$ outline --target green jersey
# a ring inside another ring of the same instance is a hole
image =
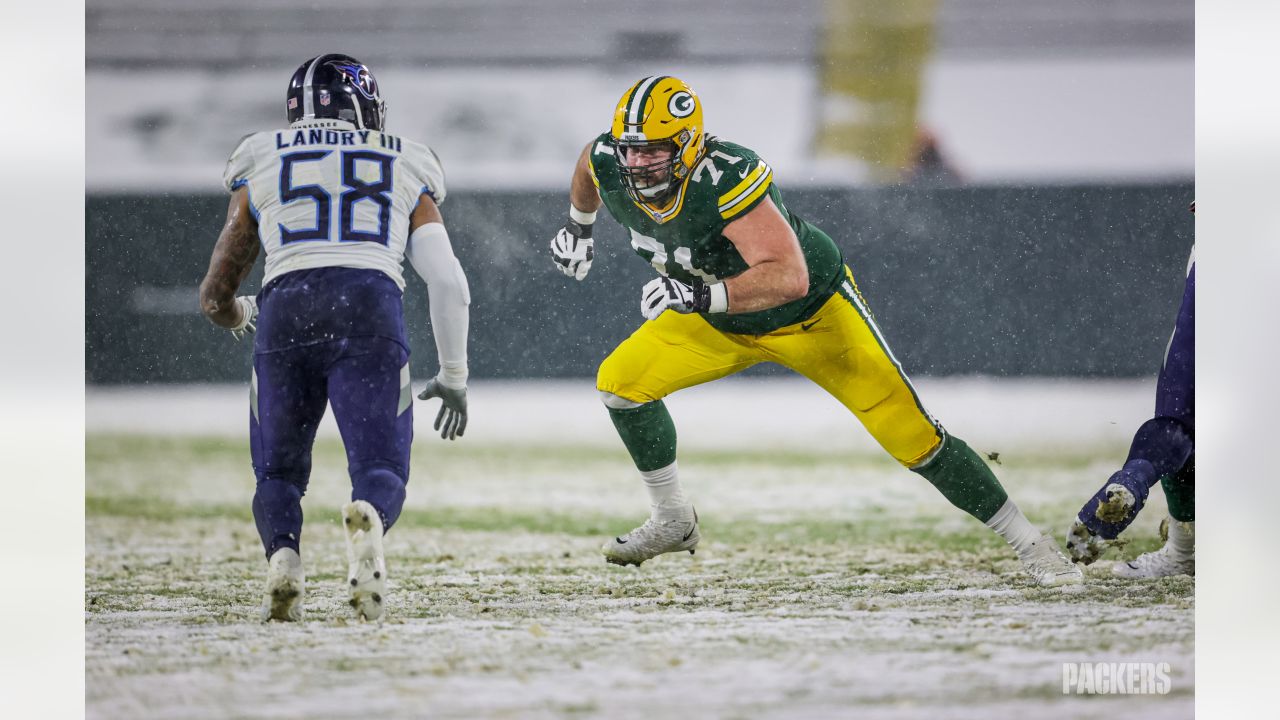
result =
[[[804,297],[772,309],[743,314],[702,314],[708,323],[720,331],[760,335],[810,318],[835,291],[844,278],[842,254],[828,235],[787,210],[767,164],[750,149],[708,135],[705,155],[664,209],[635,203],[626,191],[619,172],[614,143],[609,133],[602,133],[593,144],[589,158],[594,181],[610,214],[629,231],[632,248],[661,274],[686,283],[716,283],[744,272],[749,266],[731,242],[722,233],[726,226],[769,197],[796,233],[809,270],[809,293]]]

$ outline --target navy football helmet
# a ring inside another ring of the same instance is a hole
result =
[[[348,121],[363,129],[383,130],[387,106],[381,97],[377,81],[366,65],[346,54],[325,54],[306,61],[295,71],[289,83],[286,104],[288,121],[292,123],[303,119],[330,118]]]

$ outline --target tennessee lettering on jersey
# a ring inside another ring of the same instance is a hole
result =
[[[264,283],[291,271],[327,267],[346,267],[378,270],[389,276],[403,290],[402,260],[408,239],[410,215],[424,192],[440,205],[446,197],[444,172],[436,155],[428,146],[380,131],[360,129],[350,123],[331,119],[301,120],[287,128],[249,134],[239,143],[228,161],[223,180],[228,190],[246,188],[266,257]]]

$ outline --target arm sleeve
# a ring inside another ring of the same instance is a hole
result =
[[[454,253],[445,227],[440,223],[432,222],[419,227],[411,235],[405,254],[411,265],[427,284],[431,321],[441,368],[441,382],[448,387],[455,388],[465,387],[468,375],[467,358],[467,345],[470,295],[466,276]]]
[[[248,182],[248,178],[253,166],[253,159],[250,139],[252,134],[242,137],[229,159],[224,170],[223,179],[224,187],[229,191],[234,191]]]

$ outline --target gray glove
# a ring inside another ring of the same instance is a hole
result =
[[[441,431],[441,438],[451,440],[463,436],[467,423],[467,405],[466,388],[455,389],[447,387],[440,383],[439,378],[432,378],[427,384],[424,389],[418,396],[421,401],[439,397],[442,401],[442,405],[434,422],[433,429]]]

